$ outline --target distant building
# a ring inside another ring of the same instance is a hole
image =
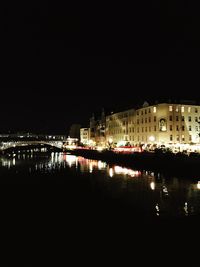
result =
[[[85,145],[89,145],[90,141],[90,128],[81,128],[80,131],[80,142]]]
[[[95,117],[93,113],[93,115],[90,119],[90,137],[91,141],[98,146],[105,146],[106,140],[105,132],[106,124],[106,118],[104,110],[102,110],[100,117],[96,118]]]
[[[81,125],[79,124],[72,124],[69,131],[69,136],[72,138],[76,138],[80,140],[80,131]]]
[[[117,145],[128,143],[132,145],[139,145],[159,147],[162,146],[177,146],[180,150],[187,149],[189,145],[199,144],[200,140],[199,136],[200,132],[200,106],[185,104],[179,104],[159,103],[150,106],[146,101],[141,108],[135,109],[131,109],[116,113],[106,116],[106,143],[110,140]]]

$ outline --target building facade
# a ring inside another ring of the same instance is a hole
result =
[[[90,119],[90,139],[93,144],[97,146],[105,146],[106,138],[105,134],[106,122],[106,118],[104,110],[102,110],[102,112],[99,118],[95,118],[94,113],[93,115]]]
[[[199,144],[200,140],[199,138],[200,128],[200,106],[192,105],[163,103],[150,106],[146,101],[142,107],[143,108],[136,109],[132,109],[106,116],[106,142],[112,141],[116,145],[128,143],[131,145],[138,145],[158,147],[163,146],[178,146],[183,148],[189,145]]]
[[[85,145],[89,145],[90,141],[90,128],[81,128],[80,131],[80,142]]]

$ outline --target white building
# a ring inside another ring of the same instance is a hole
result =
[[[81,128],[80,131],[80,142],[86,145],[88,145],[90,141],[90,128]]]
[[[190,148],[196,146],[200,143],[199,132],[200,134],[200,106],[184,104],[173,104],[163,103],[150,106],[145,102],[142,108],[136,109],[132,109],[117,113],[112,114],[106,117],[106,141],[113,140],[113,143],[118,144],[128,142],[132,145],[139,145],[159,147],[162,146],[177,147],[181,150]]]

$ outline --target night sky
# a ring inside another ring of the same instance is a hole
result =
[[[1,9],[1,77],[0,132],[19,131],[59,133],[66,133],[72,123],[79,123],[86,127],[90,116],[94,112],[100,112],[103,107],[109,111],[141,104],[146,100],[150,102],[171,100],[189,99],[200,100],[199,77],[200,42],[198,9],[188,4],[179,3],[175,1],[162,3],[156,0],[129,7],[116,5],[110,7],[103,4],[96,6],[65,6],[47,1],[22,4],[16,3]]]

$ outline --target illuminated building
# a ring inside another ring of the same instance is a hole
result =
[[[81,128],[80,131],[80,142],[83,144],[88,145],[90,140],[90,128]]]
[[[96,119],[94,115],[90,118],[90,140],[95,144],[98,146],[105,146],[106,141],[105,132],[106,122],[106,118],[104,110],[103,109],[100,117]]]
[[[200,129],[200,106],[185,104],[176,104],[162,103],[150,106],[146,101],[140,109],[130,109],[122,112],[110,114],[109,116],[106,116],[106,138],[107,142],[112,139],[115,145],[123,145],[127,144],[134,145],[143,145],[149,147],[153,147],[168,146],[178,150],[187,150],[193,146],[194,148],[200,141],[199,137]],[[198,150],[198,146],[193,150]]]

